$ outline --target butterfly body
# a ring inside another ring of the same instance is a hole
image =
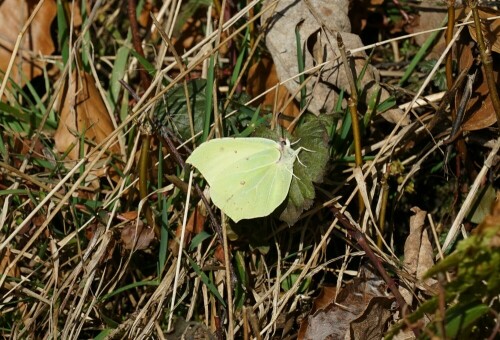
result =
[[[210,186],[211,197],[214,204],[236,222],[242,219],[262,217],[271,214],[286,198],[293,175],[293,166],[300,149],[296,150],[292,149],[288,140],[281,142],[276,142],[272,140],[263,138],[222,138],[211,140],[200,145],[186,161],[195,166],[207,181]]]

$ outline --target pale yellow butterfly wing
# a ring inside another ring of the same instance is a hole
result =
[[[212,140],[200,145],[186,161],[195,166],[209,183],[211,195],[214,204],[236,222],[240,220],[266,216],[272,213],[284,200],[287,196],[293,174],[293,165],[297,153],[290,148],[289,141],[285,144],[279,143],[263,138],[223,138]]]

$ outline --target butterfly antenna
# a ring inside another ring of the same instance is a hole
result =
[[[296,157],[298,161],[302,166],[306,167],[301,161],[299,157],[299,155],[300,151],[304,150],[310,152],[316,152],[316,151],[308,149],[304,147],[300,147],[296,150],[294,150],[294,151],[296,155]]]

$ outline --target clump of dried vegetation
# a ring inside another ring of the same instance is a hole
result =
[[[150,0],[104,1],[6,0],[0,2],[0,22],[4,23],[0,40],[0,257],[0,333],[7,338],[204,338],[290,338],[315,339],[438,338],[442,339],[495,338],[499,331],[500,256],[499,149],[498,48],[496,9],[480,7],[476,2],[439,6],[434,2],[355,0],[330,3],[319,1],[156,1]],[[191,151],[204,141],[221,136],[287,138],[304,149],[296,163],[288,198],[271,216],[234,223],[211,204],[204,177],[184,163]]]

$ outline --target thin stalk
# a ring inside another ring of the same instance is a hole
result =
[[[351,98],[348,99],[348,103],[349,111],[351,116],[352,124],[353,140],[354,138],[355,163],[357,167],[361,168],[363,164],[361,145],[361,137],[359,123],[357,115],[357,103]],[[359,213],[361,217],[361,214],[365,211],[365,207],[361,192],[358,192]]]
[[[299,80],[300,84],[304,84],[305,80],[305,76],[303,73],[305,69],[304,55],[303,54],[300,33],[300,27],[304,21],[300,21],[296,26],[295,29],[296,47],[297,61],[299,76]],[[306,103],[306,99],[307,91],[306,87],[301,87],[300,94],[300,109],[304,109]]]
[[[150,141],[152,137],[147,134],[142,135],[142,142],[139,163],[139,190],[141,199],[145,199],[148,194],[148,186],[149,172],[148,174],[150,159]],[[140,56],[144,57],[144,53],[140,36],[136,13],[137,4],[135,0],[128,0],[128,15],[131,28],[133,47]],[[153,227],[156,237],[160,239],[161,233],[159,228],[156,224],[154,220],[152,211],[149,204],[149,202],[146,198],[144,206],[146,219],[149,226]],[[149,74],[142,68],[140,68],[139,73],[142,87],[145,89],[149,88],[151,84],[151,79]]]
[[[357,167],[361,168],[363,164],[361,146],[361,135],[358,117],[358,113],[357,109],[358,99],[355,75],[350,67],[349,61],[341,35],[337,33],[337,41],[345,71],[350,87],[350,96],[348,100],[348,106],[351,117],[352,130],[353,134],[355,154],[355,163]],[[365,207],[361,192],[358,192],[359,214],[361,216],[365,209]]]
[[[152,137],[148,135],[144,135],[142,139],[142,143],[141,147],[139,165],[139,191],[141,199],[148,197],[148,173],[149,169],[150,149],[150,142]],[[144,205],[146,218],[149,226],[154,227],[154,231],[156,236],[160,240],[161,233],[159,227],[155,224],[150,207],[146,200]]]
[[[455,21],[455,0],[448,0],[448,19],[447,28],[446,32],[445,39],[447,46],[453,38],[453,32]],[[451,48],[447,53],[446,60],[446,71],[447,89],[451,89],[453,82],[453,76],[452,71],[453,73],[452,65],[453,67],[453,55]]]
[[[386,166],[385,172],[382,178],[381,183],[382,193],[380,214],[379,215],[379,221],[380,233],[382,236],[384,235],[386,218],[386,214],[389,194],[389,190],[390,188],[388,182],[391,170],[391,163],[389,162]],[[383,245],[383,241],[381,235],[377,239],[377,246],[381,249]]]
[[[234,322],[233,289],[232,281],[231,277],[234,277],[234,273],[232,265],[228,242],[226,224],[223,219],[222,237],[224,254],[224,260],[226,277],[225,281],[227,297],[227,312],[228,320],[227,337],[230,339],[234,339]],[[217,80],[215,77],[215,62],[218,58],[218,49],[210,58],[210,65],[207,80],[208,85],[207,90],[213,85],[212,93],[210,97],[207,94],[207,102],[213,103],[214,107],[213,109],[214,115],[215,131],[217,136],[220,137],[223,132],[221,119],[218,111],[217,90]],[[215,41],[215,45],[219,45],[220,43],[224,21],[224,16],[227,6],[226,0],[222,0],[219,13],[218,30]],[[209,108],[207,106],[205,126],[207,128],[207,124],[209,112]],[[203,129],[204,137],[209,137],[204,135],[208,132],[208,129]],[[220,128],[218,132],[218,127]]]

